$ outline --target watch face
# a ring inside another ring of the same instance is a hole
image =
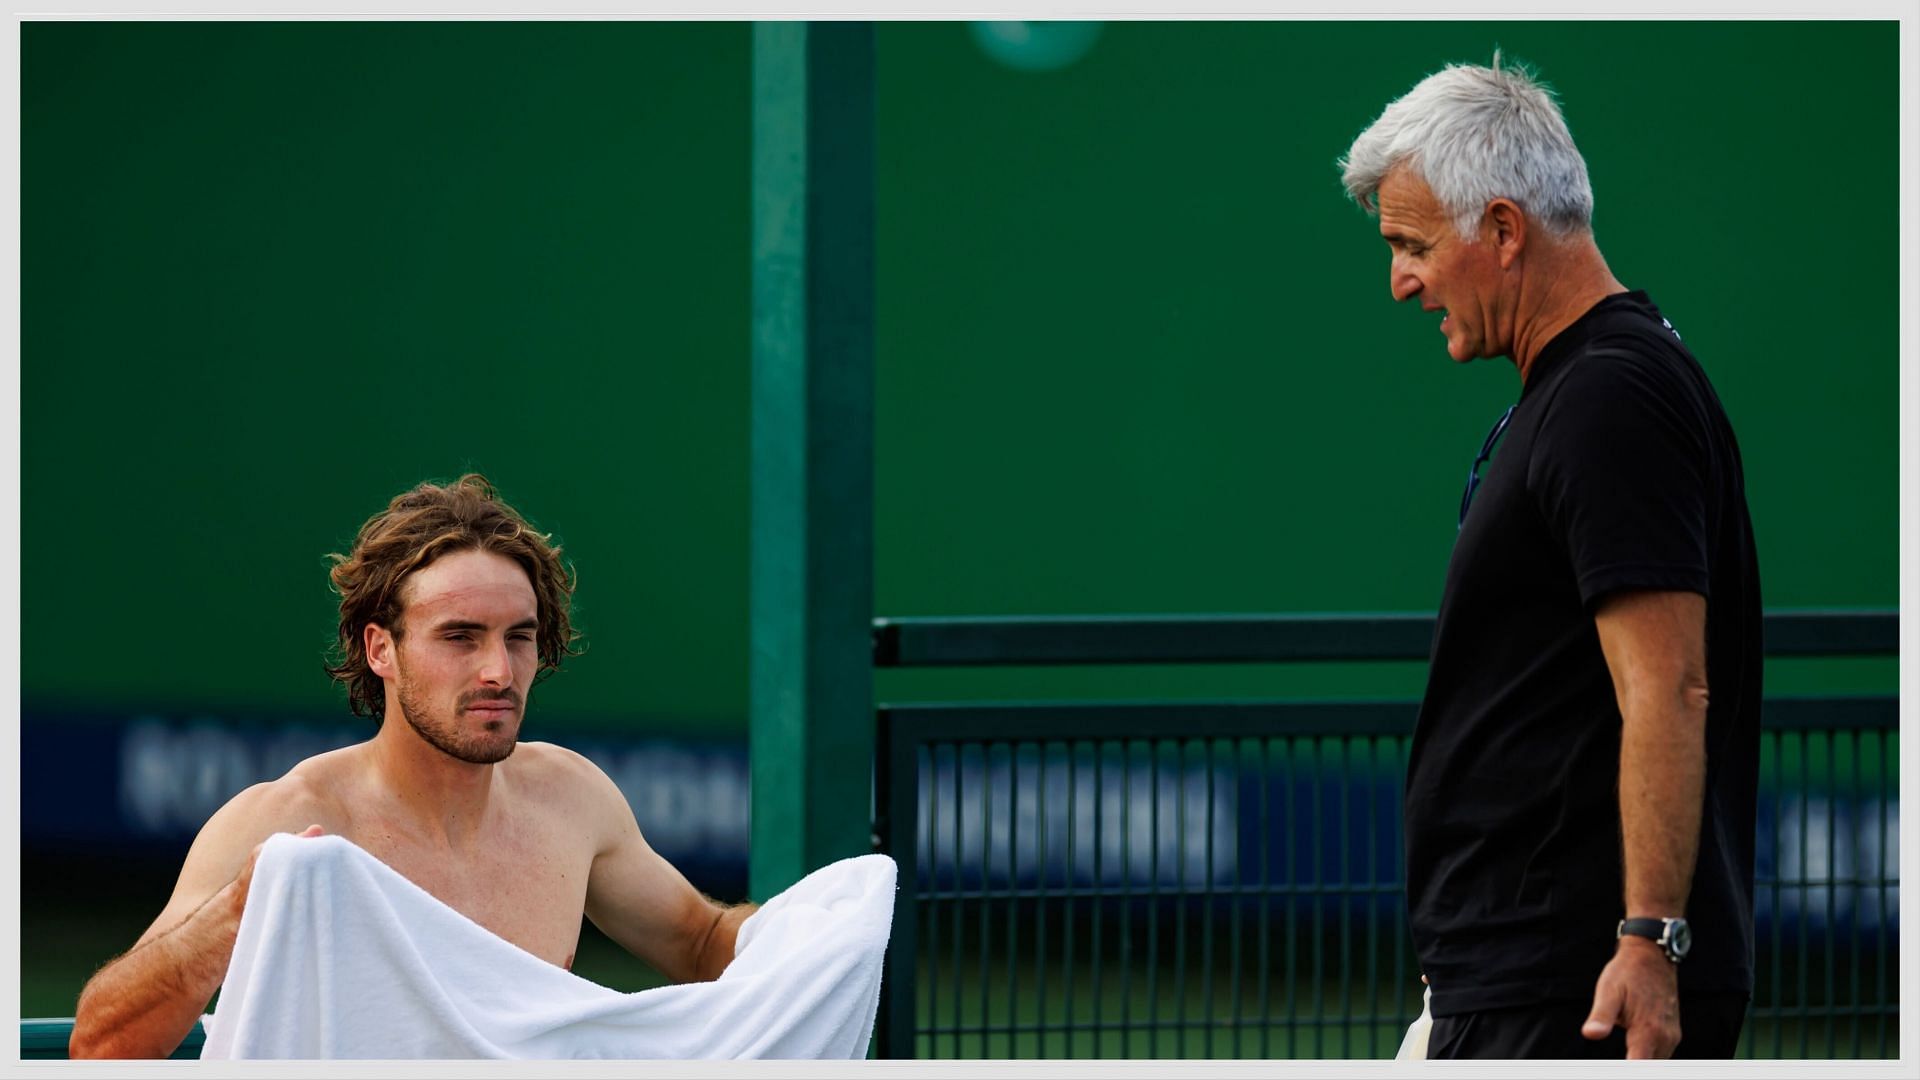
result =
[[[1684,958],[1690,950],[1692,943],[1692,937],[1689,924],[1684,920],[1674,920],[1670,926],[1670,940],[1669,947],[1672,955],[1678,958]]]

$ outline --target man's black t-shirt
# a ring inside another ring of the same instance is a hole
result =
[[[1617,787],[1621,717],[1594,621],[1596,606],[1610,593],[1626,589],[1689,590],[1707,597],[1707,773],[1697,865],[1686,910],[1695,945],[1680,969],[1681,993],[1751,992],[1753,857],[1762,653],[1759,581],[1739,453],[1729,422],[1702,369],[1644,293],[1609,296],[1546,345],[1536,361],[1456,539],[1438,618],[1428,685],[1412,746],[1405,803],[1410,923],[1437,1017],[1569,996],[1590,999],[1600,970],[1612,955],[1624,901]]]

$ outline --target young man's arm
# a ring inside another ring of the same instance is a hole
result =
[[[604,934],[675,982],[708,981],[718,977],[733,958],[740,925],[759,908],[755,904],[725,905],[703,895],[645,842],[626,799],[608,777],[583,757],[575,762],[592,803],[594,819],[604,838],[589,875],[585,913]]]
[[[1683,917],[1696,864],[1706,768],[1705,732],[1708,696],[1705,650],[1706,599],[1695,592],[1628,592],[1607,598],[1597,610],[1596,624],[1623,718],[1619,786],[1624,863],[1626,917]],[[1615,1025],[1626,1028],[1629,1058],[1669,1058],[1681,1039],[1676,970],[1659,945],[1645,938],[1624,935],[1597,982],[1593,1010],[1582,1031],[1589,1038],[1605,1038]]]
[[[259,847],[291,813],[302,810],[297,785],[284,780],[244,790],[211,818],[193,843],[168,904],[132,949],[106,964],[85,985],[78,1000],[69,1047],[70,1058],[163,1058],[178,1048],[225,977]],[[318,835],[319,826],[312,826],[302,835]]]

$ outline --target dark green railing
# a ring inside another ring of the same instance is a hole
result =
[[[1069,616],[884,618],[874,620],[874,659],[878,667],[923,667],[1181,663],[1284,663],[1333,660],[1428,660],[1434,616],[1415,613],[1345,615]],[[1898,650],[1898,614],[1892,611],[1800,610],[1768,613],[1763,624],[1767,656],[1895,656]]]
[[[1405,927],[1398,800],[1416,704],[1408,701],[889,705],[879,708],[876,835],[902,875],[877,1033],[882,1057],[1389,1057],[1420,1005],[1417,965]],[[1750,1057],[1893,1056],[1897,1051],[1897,701],[1891,694],[1769,698],[1764,704],[1756,909],[1757,987],[1739,1052]],[[875,656],[881,666],[1425,659],[1431,617],[1321,617],[950,619],[876,620]],[[1791,612],[1766,617],[1770,656],[1897,656],[1897,617],[1889,612]]]
[[[70,1018],[30,1018],[21,1020],[21,1041],[20,1048],[22,1060],[66,1059],[74,1020]],[[178,1049],[170,1057],[174,1059],[198,1059],[205,1040],[205,1031],[197,1021]]]

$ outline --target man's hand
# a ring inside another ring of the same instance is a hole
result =
[[[229,939],[237,935],[238,924],[250,892],[251,880],[259,856],[266,840],[252,846],[241,867],[232,880],[223,887],[212,899],[227,916],[226,921],[231,924],[225,927]],[[319,824],[309,826],[297,835],[303,839],[321,836],[324,830]],[[147,939],[143,938],[139,944],[145,944]]]
[[[252,848],[241,868],[231,883],[225,887],[232,909],[236,914],[236,931],[237,929],[237,914],[244,910],[245,902],[250,891],[251,878],[259,856],[265,842],[263,839]],[[311,838],[323,835],[324,831],[320,825],[314,823],[298,834],[299,838]]]
[[[1628,1059],[1670,1059],[1681,1039],[1676,968],[1658,944],[1644,938],[1629,936],[1621,938],[1614,958],[1605,966],[1596,984],[1593,1007],[1582,1028],[1582,1035],[1591,1041],[1607,1038],[1616,1026],[1626,1028]]]

